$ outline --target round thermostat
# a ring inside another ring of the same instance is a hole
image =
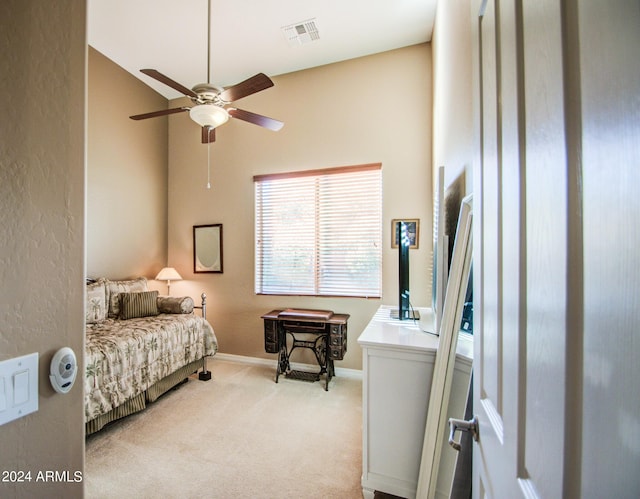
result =
[[[75,354],[71,348],[67,347],[63,347],[55,353],[51,361],[50,370],[50,380],[52,385],[56,392],[61,393],[65,393],[69,392],[73,385],[77,374],[77,363]]]

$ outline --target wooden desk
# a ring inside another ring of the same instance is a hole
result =
[[[321,310],[284,309],[286,310],[273,310],[261,317],[264,321],[264,330],[265,352],[270,353],[278,353],[278,361],[275,381],[278,382],[279,376],[282,372],[288,377],[310,381],[318,381],[321,375],[325,373],[325,390],[328,390],[329,383],[334,373],[334,360],[342,360],[347,350],[347,326],[348,314],[335,314],[331,311]],[[321,370],[317,373],[291,370],[290,361],[291,354],[297,348],[304,348],[311,349],[314,353]],[[288,347],[287,334],[291,340]]]

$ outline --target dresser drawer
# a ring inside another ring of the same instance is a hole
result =
[[[309,332],[307,333],[320,334],[326,332],[326,327],[325,323],[303,321],[287,320],[282,322],[282,327],[287,331],[303,333]]]
[[[342,360],[346,351],[346,349],[344,345],[340,347],[329,346],[329,358],[333,360]]]
[[[335,360],[342,360],[347,350],[347,328],[346,324],[330,324],[330,332],[328,340],[329,344],[328,346],[329,350],[329,358]]]
[[[333,335],[333,334],[329,336],[329,345],[332,347],[341,347],[344,343],[344,341],[343,336],[339,335]]]
[[[280,345],[278,339],[277,321],[264,320],[264,336],[265,352],[270,353],[278,353]]]

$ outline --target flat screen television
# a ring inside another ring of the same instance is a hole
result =
[[[411,243],[408,231],[407,224],[403,221],[399,221],[396,225],[396,232],[395,236],[398,243],[398,269],[399,285],[398,310],[391,310],[391,317],[401,320],[410,320],[419,319],[419,312],[413,310],[410,302],[409,263],[409,252]]]
[[[444,167],[440,166],[438,170],[436,189],[434,194],[433,257],[432,303],[434,314],[434,321],[435,333],[438,334],[442,320],[443,310],[448,280],[460,209],[465,192],[465,174],[463,173],[451,182],[445,190],[445,174]],[[468,296],[465,301],[466,311],[465,319],[470,329],[472,326],[472,304],[471,287],[469,287]]]
[[[438,167],[437,183],[434,195],[433,212],[434,216],[433,225],[433,254],[432,277],[432,306],[434,317],[434,329],[432,333],[438,334],[442,316],[448,273],[448,241],[445,229],[445,192],[444,188],[445,176],[445,170],[443,166]]]

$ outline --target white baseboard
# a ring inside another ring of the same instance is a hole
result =
[[[277,359],[268,359],[222,353],[218,352],[209,360],[209,362],[214,361],[217,359],[232,362],[247,364],[266,366],[271,367],[275,370],[277,366]],[[354,369],[335,367],[335,376],[345,378],[362,380],[362,371]],[[291,368],[295,370],[313,371],[318,369],[317,365],[297,363],[291,362]]]

